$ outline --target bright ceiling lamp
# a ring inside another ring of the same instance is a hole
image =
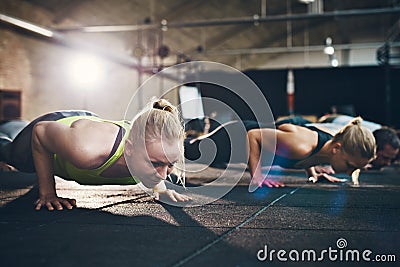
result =
[[[326,44],[326,46],[324,48],[324,53],[328,55],[333,55],[335,51],[334,50],[333,46],[332,45],[332,38],[328,37],[327,37],[325,42]]]
[[[331,59],[331,66],[334,67],[338,67],[339,63],[337,59],[336,58],[332,58],[334,59]]]
[[[299,0],[299,2],[306,4],[308,4],[314,2],[314,0]]]
[[[324,54],[325,54],[329,56],[329,61],[331,66],[334,67],[338,67],[339,65],[339,61],[336,59],[335,54],[335,50],[333,46],[332,45],[332,39],[331,37],[327,37],[325,41],[325,46],[323,50]]]
[[[82,87],[89,90],[97,85],[104,79],[105,73],[105,62],[99,58],[93,55],[89,54],[85,54],[81,53],[83,54],[78,54],[70,59],[69,68],[70,77],[73,84]]]

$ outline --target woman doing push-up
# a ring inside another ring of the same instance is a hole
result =
[[[89,184],[93,185],[112,184],[125,185],[142,183],[146,187],[154,190],[156,200],[163,194],[173,201],[186,201],[191,198],[166,188],[164,181],[173,169],[176,163],[182,163],[184,159],[183,151],[184,129],[177,109],[166,100],[161,99],[150,102],[148,106],[133,119],[132,123],[125,121],[111,121],[100,118],[91,112],[81,111],[63,111],[46,114],[34,120],[21,131],[12,142],[2,141],[0,152],[1,160],[23,172],[36,172],[39,186],[39,197],[35,205],[37,210],[44,206],[49,210],[71,209],[77,204],[74,199],[57,197],[54,175],[69,180],[73,180],[81,184]]]

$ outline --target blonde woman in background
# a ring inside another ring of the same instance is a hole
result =
[[[151,101],[145,109],[136,116],[132,123],[125,121],[111,121],[100,118],[91,112],[83,111],[62,111],[46,114],[34,120],[21,131],[12,142],[2,142],[0,152],[1,160],[23,172],[36,172],[38,178],[39,192],[39,198],[36,202],[35,209],[40,210],[43,206],[50,210],[72,209],[76,204],[76,199],[62,198],[57,196],[54,177],[56,175],[67,180],[73,180],[81,184],[98,185],[108,184],[127,185],[142,183],[146,187],[153,190],[157,201],[162,194],[174,201],[189,201],[189,197],[167,189],[164,181],[173,170],[175,164],[184,162],[183,149],[184,131],[178,110],[165,99]],[[183,184],[184,177],[179,176]]]
[[[260,157],[262,148],[268,151],[272,151],[275,149],[268,140],[276,136],[276,148],[274,161],[273,165],[278,165],[286,168],[305,169],[307,174],[311,181],[315,182],[320,178],[324,178],[332,182],[339,182],[342,180],[325,173],[317,173],[314,166],[329,164],[336,173],[345,173],[350,175],[355,171],[367,165],[375,157],[376,149],[375,139],[371,131],[361,125],[362,118],[356,118],[334,135],[323,129],[320,129],[314,126],[301,126],[290,124],[285,124],[277,125],[276,129],[268,129],[264,128],[252,129],[248,131],[249,153],[249,166],[251,174],[254,180],[258,181],[259,185],[264,184],[270,187],[275,186],[282,186],[282,183],[268,180],[263,180]]]

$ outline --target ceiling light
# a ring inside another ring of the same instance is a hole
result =
[[[334,67],[338,67],[339,63],[337,59],[335,58],[334,57],[331,61],[331,66]]]
[[[328,55],[333,55],[334,53],[334,48],[332,46],[328,46],[324,48],[324,53]]]
[[[325,41],[326,47],[325,45],[324,52],[325,54],[329,55],[333,55],[335,51],[334,50],[334,49],[332,45],[332,39],[331,37],[327,37]]]
[[[300,0],[298,1],[305,4],[309,4],[315,1],[313,0]]]

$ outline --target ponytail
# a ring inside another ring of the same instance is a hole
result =
[[[360,116],[359,116],[355,118],[348,124],[353,125],[360,126],[360,128],[363,120]]]
[[[176,107],[174,107],[171,103],[164,99],[157,99],[159,100],[154,100],[152,107],[155,109],[157,109],[173,113],[176,113]]]
[[[363,121],[361,117],[356,117],[347,125],[343,128],[333,137],[332,141],[341,143],[344,151],[352,155],[361,156],[362,158],[373,159],[375,156],[376,150],[376,146],[375,139],[371,131],[361,125]]]

